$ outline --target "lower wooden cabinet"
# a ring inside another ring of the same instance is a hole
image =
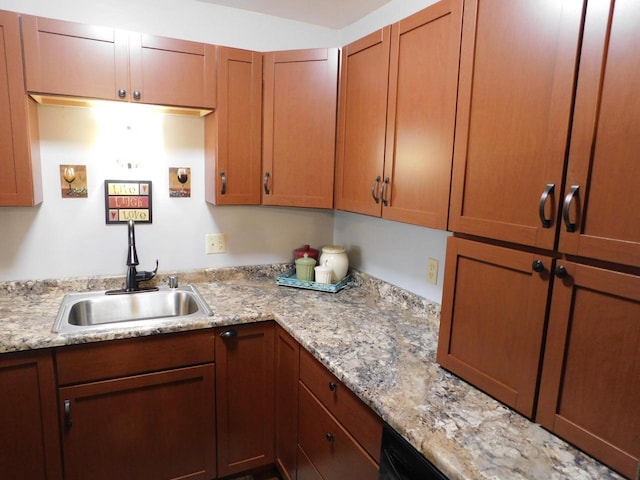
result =
[[[273,464],[274,460],[274,322],[261,322],[253,324],[237,325],[226,328],[217,329],[215,338],[217,371],[216,388],[216,402],[218,426],[218,475],[222,477]]]
[[[299,393],[299,425],[298,442],[300,451],[304,453],[324,480],[338,480],[350,478],[356,478],[360,480],[376,480],[378,476],[378,466],[360,445],[320,402],[309,390],[305,385],[301,383]]]
[[[51,352],[47,350],[39,352],[26,352],[0,355],[0,479],[62,480],[62,470],[56,410],[55,378]]]
[[[291,480],[296,478],[296,469],[301,467],[297,455],[298,407],[298,388],[300,347],[297,341],[290,336],[285,330],[278,326],[276,330],[275,344],[276,365],[275,382],[275,403],[276,465],[280,473],[285,480]]]
[[[565,261],[557,263],[567,273],[563,279],[556,279],[553,291],[541,383],[537,419],[542,425],[630,478],[635,478],[640,452],[640,277]]]
[[[208,480],[216,477],[215,396],[215,370],[212,332],[201,331],[172,335],[161,335],[139,339],[123,340],[63,348],[57,352],[58,375],[60,383],[67,383],[58,389],[58,403],[62,436],[65,480],[98,480],[156,478]],[[100,362],[109,367],[99,367]]]
[[[437,359],[442,366],[463,378],[529,418],[533,417],[545,322],[546,309],[553,261],[550,257],[450,236],[447,247],[446,266]]]

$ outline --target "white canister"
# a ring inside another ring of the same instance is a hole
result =
[[[315,267],[315,282],[323,284],[331,284],[332,282],[333,269],[327,265],[320,265]]]
[[[333,271],[332,278],[332,283],[336,283],[343,279],[347,274],[349,263],[345,248],[338,246],[326,246],[322,248],[322,253],[319,260],[319,265],[325,265],[331,267]]]

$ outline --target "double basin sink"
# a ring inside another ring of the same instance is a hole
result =
[[[198,316],[203,317],[211,316],[213,312],[193,285],[185,285],[176,288],[162,287],[154,291],[144,291],[111,295],[104,291],[87,292],[67,294],[63,299],[53,326],[52,331],[58,333],[71,333],[84,331],[88,329],[97,329],[144,326],[165,323],[169,320],[176,321],[190,319]]]

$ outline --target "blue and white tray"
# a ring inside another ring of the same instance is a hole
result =
[[[350,272],[340,281],[334,284],[327,284],[310,281],[297,280],[295,270],[291,270],[277,277],[277,285],[320,291],[335,293],[352,284],[352,278]]]

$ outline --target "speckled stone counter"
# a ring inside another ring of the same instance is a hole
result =
[[[121,288],[124,279],[118,278],[0,283],[0,353],[51,347],[268,320],[275,320],[381,416],[451,479],[538,480],[563,479],[622,479],[617,474],[438,366],[435,362],[439,316],[438,305],[363,274],[356,273],[353,285],[335,294],[277,286],[274,279],[287,266],[275,265],[179,273],[179,282],[195,285],[215,313],[210,317],[201,316],[182,322],[168,320],[152,327],[96,329],[76,334],[60,335],[50,331],[64,294],[79,291]]]

